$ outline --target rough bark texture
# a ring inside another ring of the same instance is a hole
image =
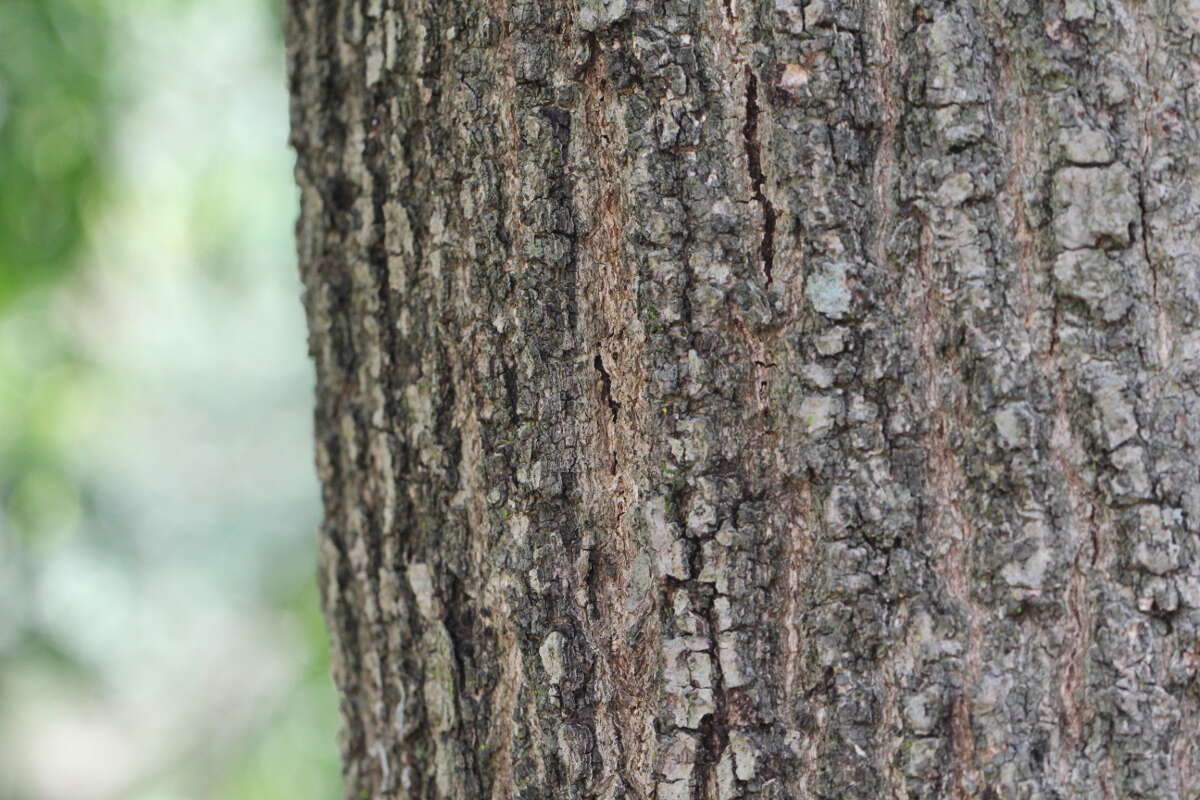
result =
[[[303,204],[298,236],[318,385],[317,456],[326,509],[321,577],[343,705],[346,788],[350,798],[1196,798],[1200,792],[1200,540],[1200,123],[1199,0],[291,0],[289,27],[294,139]]]

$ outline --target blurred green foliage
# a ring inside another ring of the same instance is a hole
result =
[[[5,0],[0,7],[0,309],[23,290],[58,277],[69,268],[82,239],[85,212],[102,191],[104,176],[101,160],[108,135],[113,103],[106,72],[110,32],[103,4],[95,0]]]
[[[0,0],[0,800],[331,798],[337,796],[336,709],[315,586],[314,531],[319,513],[310,455],[311,378],[290,235],[295,210],[277,3],[249,0]]]

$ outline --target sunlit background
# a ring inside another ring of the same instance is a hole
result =
[[[310,456],[311,377],[291,239],[296,200],[286,139],[287,103],[277,9],[267,0],[0,0],[0,800],[337,798],[336,713],[313,577],[318,500]]]

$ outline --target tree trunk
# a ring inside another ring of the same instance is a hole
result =
[[[1200,143],[1200,0],[295,0],[289,23],[294,135],[303,208],[297,234],[317,376],[317,461],[325,497],[321,577],[343,710],[348,798],[1196,798],[1200,792],[1200,557]]]

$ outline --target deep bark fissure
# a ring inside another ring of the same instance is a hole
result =
[[[774,242],[777,217],[775,208],[764,192],[765,178],[762,168],[762,150],[759,138],[759,121],[758,78],[748,64],[745,68],[746,83],[745,96],[745,119],[743,135],[752,191],[760,210],[762,228],[758,256],[766,286],[771,287],[774,259]]]
[[[602,388],[602,394],[605,402],[611,414],[613,423],[617,422],[620,409],[620,404],[614,399],[612,387],[612,379],[604,365],[602,355],[598,353],[594,356],[593,364],[600,376]]]

